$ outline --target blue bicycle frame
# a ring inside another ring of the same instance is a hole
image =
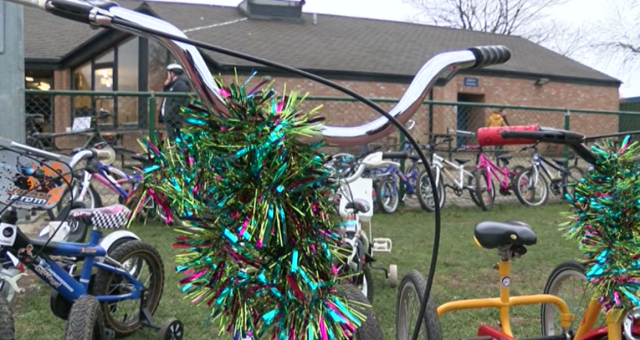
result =
[[[96,257],[106,257],[106,250],[98,244],[103,234],[95,227],[90,231],[88,243],[50,242],[44,250],[39,240],[36,244],[18,229],[14,246],[9,248],[5,247],[4,252],[9,252],[68,301],[72,302],[84,295],[89,294],[88,289],[91,276],[91,271],[93,267],[106,271],[113,272],[124,276],[135,288],[131,293],[116,295],[93,296],[100,302],[116,302],[133,299],[140,299],[145,286],[127,271],[96,261]],[[79,280],[77,280],[50,258],[49,255],[64,256],[72,256],[84,259]]]
[[[382,173],[387,173],[391,176],[393,176],[393,182],[392,191],[390,196],[392,197],[398,194],[397,191],[397,182],[396,178],[399,178],[405,187],[405,193],[411,195],[416,193],[416,181],[419,173],[418,173],[417,169],[414,169],[408,173],[402,173],[396,166],[391,165],[380,168],[376,170]],[[405,142],[405,145],[402,151],[407,152],[411,152],[411,145],[407,142]],[[384,188],[382,188],[381,194],[385,195]],[[394,161],[398,161],[396,158]]]
[[[537,148],[533,147],[532,163],[536,168],[541,169],[543,173],[547,178],[552,186],[554,190],[565,189],[566,191],[566,184],[558,183],[558,181],[553,179],[546,166],[549,166],[555,170],[559,172],[564,176],[570,175],[569,171],[563,167],[552,163],[539,154]]]

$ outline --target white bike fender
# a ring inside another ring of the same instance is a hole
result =
[[[118,230],[111,233],[106,236],[101,240],[99,245],[104,249],[108,251],[111,246],[117,241],[123,239],[130,239],[141,240],[137,235],[130,231],[124,230]]]

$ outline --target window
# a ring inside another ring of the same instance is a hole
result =
[[[33,128],[40,132],[49,132],[53,131],[53,107],[52,96],[47,94],[46,91],[52,90],[53,82],[53,71],[29,70],[25,70],[25,89],[43,91],[43,93],[25,95],[25,114],[42,114],[44,119],[34,119],[30,121],[33,125]]]
[[[167,76],[166,67],[168,64],[168,58],[169,54],[168,50],[155,40],[149,40],[148,81],[148,87],[149,91],[159,92],[163,90],[163,85]]]
[[[118,91],[134,92],[138,91],[139,63],[139,39],[137,37],[121,44],[117,47],[118,51],[117,59],[117,75],[118,79],[117,84]],[[138,120],[138,97],[130,96],[119,96],[117,101],[118,123],[128,125],[137,124]]]
[[[90,91],[92,82],[91,62],[88,62],[73,70],[72,75],[72,87],[74,90],[85,91]],[[73,96],[72,100],[73,104],[72,106],[71,125],[74,119],[72,118],[84,116],[92,116],[92,96]]]

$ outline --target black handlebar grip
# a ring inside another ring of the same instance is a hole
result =
[[[405,159],[410,156],[405,152],[399,151],[397,152],[387,152],[383,153],[383,159]]]
[[[115,2],[104,0],[51,0],[51,6],[46,10],[55,15],[71,20],[83,23],[90,23],[90,13],[95,7],[107,10],[111,7],[119,5]]]
[[[483,46],[468,48],[475,56],[476,62],[473,68],[480,68],[488,66],[502,64],[507,62],[511,57],[511,51],[506,46],[500,45],[491,45],[487,46]]]

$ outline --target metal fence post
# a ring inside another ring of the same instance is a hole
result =
[[[570,109],[567,108],[564,113],[564,125],[563,129],[566,130],[570,130],[570,117],[571,113]],[[569,151],[567,146],[565,144],[563,147],[563,156],[566,158],[568,158]]]
[[[155,93],[151,91],[151,95],[148,98],[148,128],[150,139],[153,144],[157,144],[158,135],[156,129],[155,107],[156,101]]]
[[[398,183],[399,206],[405,205],[404,204],[403,200],[402,202],[402,197],[404,197],[405,193],[405,186],[403,182],[398,178],[399,182]],[[401,133],[400,130],[397,130],[399,136],[398,138],[400,151],[403,151],[405,143],[405,138],[404,134]],[[400,170],[403,174],[405,171],[405,160],[401,160],[400,165]]]

